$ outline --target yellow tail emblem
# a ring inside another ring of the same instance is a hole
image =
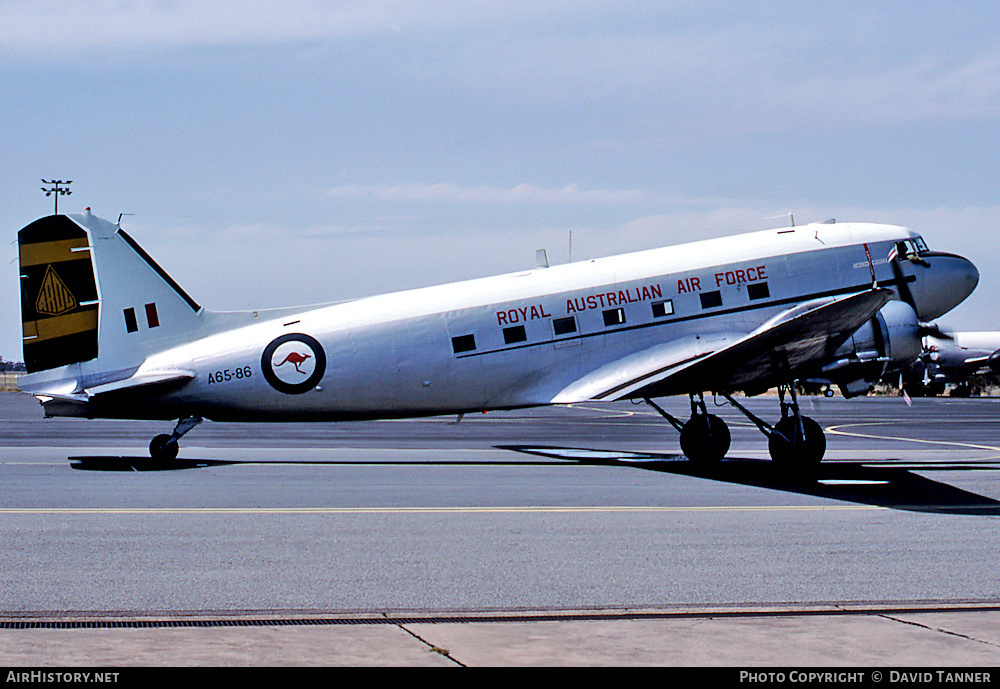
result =
[[[47,268],[35,303],[35,307],[38,314],[53,316],[64,314],[78,307],[79,303],[72,293],[50,264]]]

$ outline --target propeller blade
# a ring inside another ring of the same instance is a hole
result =
[[[912,308],[915,313],[919,313],[911,291],[906,281],[906,277],[901,268],[898,257],[894,256],[890,261],[891,266],[895,280],[896,286],[901,300]]]

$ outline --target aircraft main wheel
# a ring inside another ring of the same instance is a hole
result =
[[[826,445],[825,435],[820,425],[809,417],[802,417],[804,436],[799,432],[798,425],[793,417],[786,417],[777,423],[774,428],[783,437],[773,434],[769,437],[768,448],[773,461],[785,466],[796,467],[814,467],[820,463],[825,453]]]
[[[728,451],[731,443],[731,435],[727,425],[722,419],[714,415],[698,415],[692,417],[683,427],[680,436],[680,442],[681,450],[688,459],[700,463],[713,463],[722,459]]]
[[[167,434],[161,434],[153,438],[149,446],[149,450],[151,458],[158,461],[169,461],[174,459],[178,456],[179,447],[176,442],[171,442],[171,436]]]

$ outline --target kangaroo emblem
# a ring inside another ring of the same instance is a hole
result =
[[[272,340],[262,351],[260,363],[261,371],[268,384],[277,391],[289,395],[300,395],[318,388],[318,384],[326,374],[327,358],[322,346],[314,337],[300,333],[287,333]]]
[[[289,354],[286,357],[282,362],[274,365],[275,368],[286,363],[292,363],[297,371],[302,374],[306,374],[306,372],[299,368],[299,364],[304,363],[307,359],[311,358],[311,354],[302,354],[293,351]]]

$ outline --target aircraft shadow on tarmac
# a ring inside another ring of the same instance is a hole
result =
[[[640,453],[560,447],[505,445],[497,448],[538,456],[595,465],[620,466],[706,479],[908,511],[949,514],[1000,515],[1000,502],[920,475],[917,471],[1000,471],[1000,465],[995,463],[980,465],[973,462],[934,462],[908,463],[904,466],[884,466],[885,462],[825,462],[812,472],[792,473],[778,468],[771,461],[745,458],[726,459],[714,465],[700,466],[677,454]]]
[[[199,459],[176,459],[169,461],[156,461],[147,456],[69,456],[71,468],[76,470],[114,472],[174,471],[179,470],[203,468],[211,466],[221,466],[241,463],[231,461]]]
[[[1000,471],[1000,464],[956,461],[923,462],[886,466],[887,462],[838,461],[824,463],[811,472],[796,473],[778,468],[771,461],[745,458],[726,459],[714,465],[703,466],[688,461],[682,455],[534,445],[498,445],[496,448],[547,459],[591,465],[614,466],[679,475],[902,510],[934,513],[1000,516],[1000,502],[920,475],[918,471]],[[268,461],[235,461],[179,458],[166,462],[153,461],[147,456],[102,456],[68,456],[74,470],[114,472],[174,471],[240,464],[273,464]],[[480,465],[482,461],[458,462],[442,462],[451,465],[465,464]],[[335,461],[324,464],[358,463]],[[434,462],[413,462],[425,466]]]

